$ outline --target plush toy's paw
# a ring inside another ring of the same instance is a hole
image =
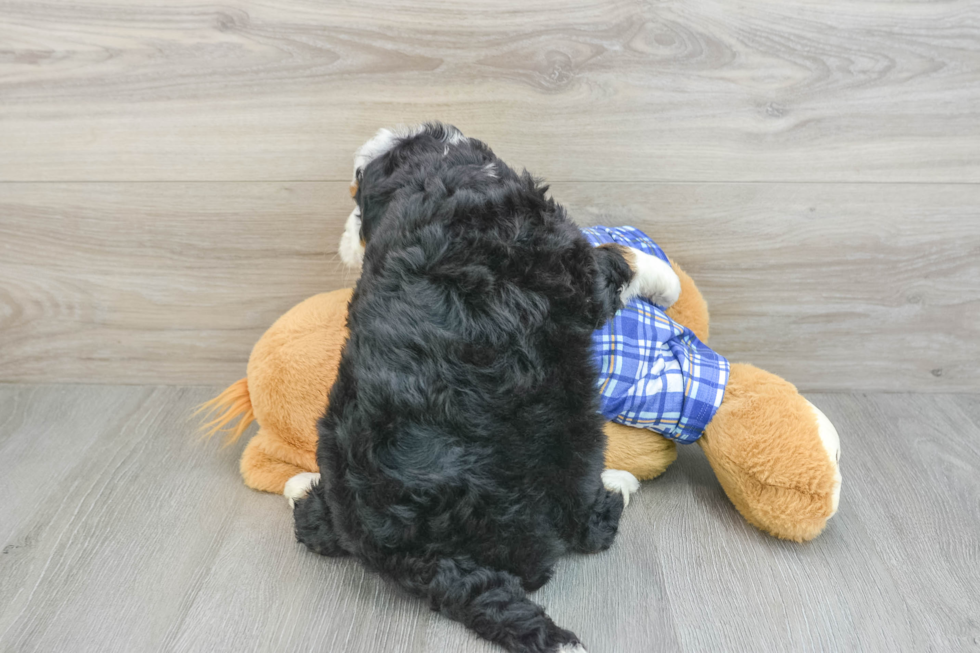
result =
[[[624,305],[633,298],[639,296],[643,297],[655,304],[664,308],[672,306],[679,298],[681,291],[681,283],[678,276],[671,266],[659,258],[638,250],[632,249],[631,253],[632,257],[631,266],[634,272],[633,280],[622,290],[621,299]]]
[[[752,366],[736,363],[731,366],[730,377],[722,405],[698,442],[732,503],[751,524],[777,537],[800,542],[811,540],[820,534],[837,509],[841,485],[839,462],[840,445],[836,430],[825,416],[797,392],[794,386],[778,376]]]
[[[607,469],[602,472],[601,476],[604,486],[608,491],[619,493],[623,496],[624,507],[628,505],[631,494],[635,493],[639,490],[640,484],[636,477],[628,471],[612,469]]]
[[[832,492],[832,506],[830,516],[835,515],[838,507],[842,479],[839,468],[841,452],[839,437],[837,430],[823,412],[807,400],[806,402],[815,414],[820,440],[835,471],[834,484]]]
[[[303,498],[307,495],[314,484],[318,483],[321,477],[320,473],[304,472],[294,476],[287,481],[284,489],[283,494],[288,500],[291,508],[295,506],[296,501]]]

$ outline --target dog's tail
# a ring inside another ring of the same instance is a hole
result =
[[[255,418],[252,406],[246,377],[235,382],[214,398],[200,405],[193,416],[203,414],[202,420],[210,420],[201,424],[200,429],[204,437],[210,437],[220,432],[225,433],[225,445],[233,443],[239,439]],[[241,417],[236,424],[229,426],[236,417]]]
[[[396,556],[385,559],[383,570],[407,590],[428,599],[431,608],[463,624],[484,638],[500,645],[512,653],[586,653],[575,634],[559,627],[548,617],[543,608],[528,598],[519,578],[510,573],[481,566],[468,558],[441,558],[434,561],[402,556]]]

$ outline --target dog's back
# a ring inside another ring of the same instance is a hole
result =
[[[433,606],[513,651],[551,651],[578,644],[574,634],[559,628],[523,592],[545,583],[558,556],[569,550],[598,550],[612,543],[623,500],[602,487],[603,422],[596,411],[596,374],[590,351],[592,331],[611,310],[607,297],[595,294],[597,268],[592,248],[563,212],[528,175],[517,175],[480,142],[464,139],[449,144],[443,133],[432,127],[395,145],[361,170],[357,195],[366,247],[362,275],[351,301],[348,323],[350,334],[325,416],[321,421],[318,460],[324,481],[296,506],[297,535],[313,549],[326,554],[350,553],[412,591],[428,597]]]

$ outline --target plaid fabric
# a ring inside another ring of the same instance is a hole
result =
[[[647,428],[679,443],[691,443],[699,438],[722,402],[729,375],[729,362],[698,340],[694,333],[670,319],[662,309],[638,297],[621,310],[593,336],[595,359],[600,370],[601,412],[608,419],[625,425]],[[649,237],[633,227],[610,228],[597,226],[581,230],[592,245],[613,242],[632,247],[656,256],[669,263],[665,254]]]

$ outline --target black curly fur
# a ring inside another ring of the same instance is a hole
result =
[[[630,266],[615,250],[592,248],[564,212],[529,174],[512,171],[483,143],[470,139],[446,145],[455,128],[429,124],[421,133],[405,139],[360,171],[357,199],[362,215],[362,238],[367,242],[362,275],[351,300],[348,321],[350,335],[319,431],[318,461],[323,481],[295,505],[296,536],[312,550],[327,555],[350,554],[486,638],[516,653],[545,653],[578,641],[574,634],[555,625],[526,594],[547,582],[557,558],[568,551],[595,552],[611,546],[623,507],[622,496],[604,490],[601,479],[604,444],[590,336],[619,306],[619,291],[631,278]]]

